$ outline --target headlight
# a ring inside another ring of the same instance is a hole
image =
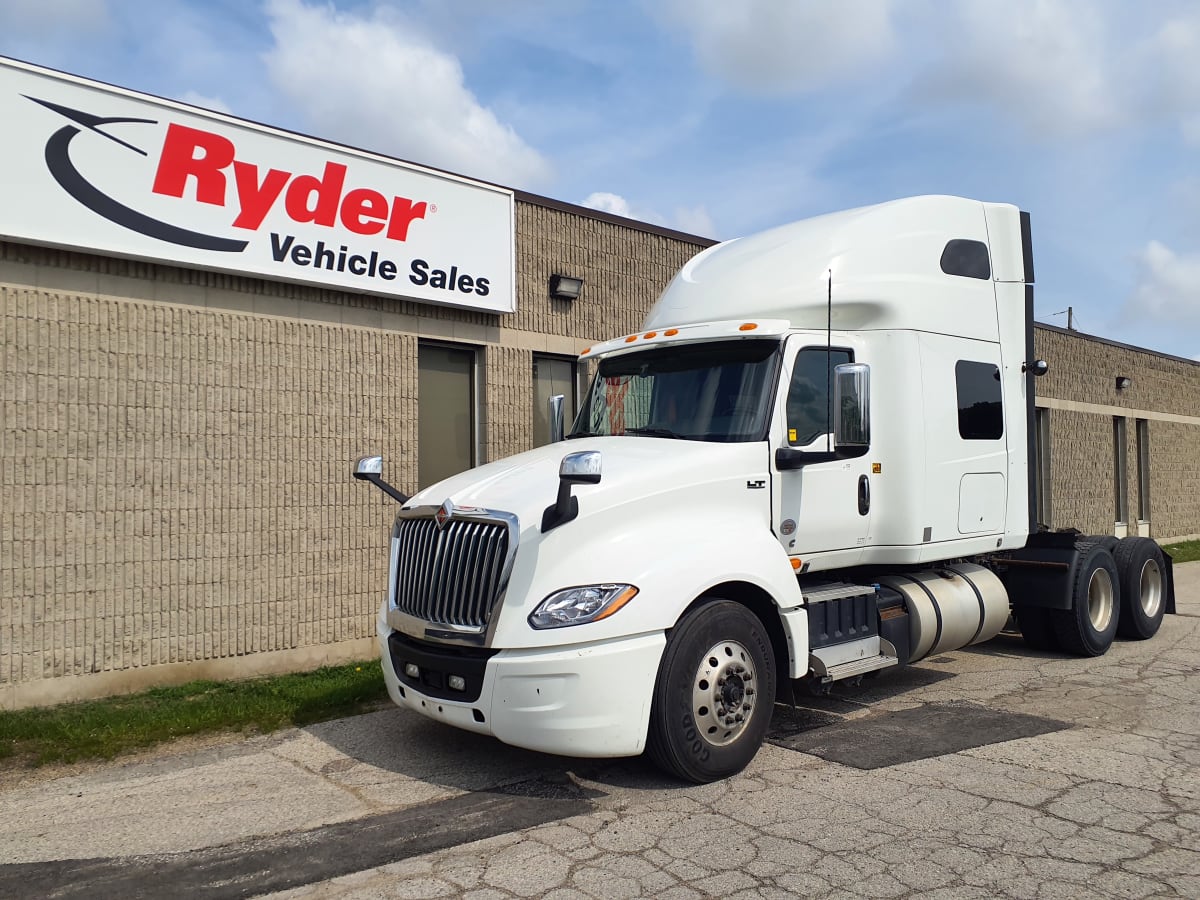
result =
[[[639,592],[636,587],[626,584],[602,584],[569,588],[554,593],[544,599],[527,620],[534,629],[556,628],[597,621],[612,615],[632,599]]]

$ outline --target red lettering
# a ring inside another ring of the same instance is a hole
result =
[[[414,204],[411,199],[397,196],[393,198],[391,217],[386,236],[390,239],[401,241],[406,241],[409,227],[414,219],[424,219],[427,208],[427,203],[423,201]]]
[[[355,189],[348,192],[342,204],[340,216],[343,225],[352,232],[365,235],[376,234],[383,230],[388,217],[388,203],[384,196],[376,191],[368,189]]]
[[[326,162],[322,178],[309,175],[297,176],[288,187],[285,203],[288,215],[297,223],[312,222],[319,225],[331,226],[335,224],[339,202],[344,184],[347,167],[338,163]]]
[[[258,166],[235,160],[233,164],[240,209],[238,216],[233,223],[235,227],[256,229],[260,226],[289,179],[292,173],[276,169],[269,169],[260,185],[257,179]]]
[[[239,206],[232,226],[257,231],[282,195],[287,215],[295,222],[335,227],[339,221],[347,230],[360,235],[376,235],[386,231],[387,239],[405,241],[413,221],[426,217],[429,204],[398,196],[389,199],[377,190],[356,187],[343,195],[348,168],[341,163],[326,162],[321,176],[294,173],[274,168],[267,169],[260,182],[258,165],[235,159],[235,143],[219,134],[169,123],[152,188],[154,193],[183,198],[193,178],[196,201],[219,206],[226,206],[227,168],[232,167]],[[458,289],[468,291],[483,285],[483,278]],[[457,283],[451,275],[450,288]]]
[[[200,202],[221,206],[225,204],[226,179],[221,170],[233,162],[235,150],[234,143],[219,135],[171,123],[168,128],[152,190],[156,193],[183,198],[188,176],[196,178],[196,199]],[[203,151],[198,157],[197,151]]]

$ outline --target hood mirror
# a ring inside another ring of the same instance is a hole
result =
[[[571,494],[571,486],[577,484],[597,484],[601,481],[602,471],[602,454],[598,451],[581,451],[564,455],[559,468],[559,485],[556,503],[545,508],[540,530],[545,533],[576,518],[578,514],[578,499]]]
[[[549,398],[549,429],[551,442],[559,442],[564,440],[564,413],[565,395],[554,395]]]
[[[353,467],[352,474],[355,479],[368,481],[402,505],[408,502],[410,498],[402,493],[386,482],[381,478],[383,460],[381,456],[365,456],[358,459]]]

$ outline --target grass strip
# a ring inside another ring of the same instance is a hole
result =
[[[1190,562],[1200,560],[1200,540],[1193,540],[1167,545],[1163,545],[1163,549],[1171,555],[1174,563],[1179,563]]]
[[[169,741],[182,736],[227,731],[264,732],[367,712],[387,697],[378,659],[300,673],[227,682],[197,681],[177,686],[157,688],[137,694],[47,707],[0,712],[0,759],[10,764],[37,765],[97,758],[110,759],[120,753]]]

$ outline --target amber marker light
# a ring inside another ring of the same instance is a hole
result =
[[[580,355],[586,355],[591,352],[589,351],[593,348],[589,347],[583,350]]]
[[[637,595],[639,591],[637,587],[630,586],[624,592],[611,602],[605,610],[595,617],[592,621],[599,621],[612,615],[625,605]]]
[[[625,343],[632,343],[638,339],[638,335],[631,335],[625,338]]]
[[[758,327],[756,323],[745,323],[739,326],[739,331],[750,331],[754,330]]]
[[[799,570],[802,566],[802,560],[799,558],[790,558],[791,565],[794,570]]]
[[[671,328],[664,331],[664,336],[668,337],[677,335],[679,332],[679,330],[675,328]]]
[[[657,336],[657,331],[651,331],[644,334],[643,337],[645,339],[651,339]]]

